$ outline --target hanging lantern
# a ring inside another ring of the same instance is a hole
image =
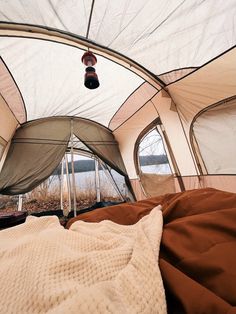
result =
[[[83,63],[87,66],[92,66],[96,64],[97,62],[97,60],[95,56],[91,51],[86,51],[88,52],[85,52],[81,59]]]
[[[95,56],[92,52],[88,51],[86,52],[85,52],[81,59],[83,63],[84,63],[86,67],[85,71],[86,71],[84,80],[84,84],[87,88],[91,89],[95,89],[100,86],[99,82],[98,77],[96,73],[95,68],[93,67],[97,62],[97,60]]]

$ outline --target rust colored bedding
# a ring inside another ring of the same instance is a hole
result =
[[[178,314],[232,314],[236,313],[236,194],[221,191],[210,188],[194,190],[179,193],[169,194],[129,204],[121,204],[116,206],[97,209],[92,212],[86,213],[72,219],[68,223],[67,228],[75,221],[79,219],[89,222],[98,222],[105,219],[111,220],[120,224],[134,224],[142,217],[150,212],[152,208],[158,204],[163,204],[164,225],[159,262],[165,287],[168,307],[168,313]]]

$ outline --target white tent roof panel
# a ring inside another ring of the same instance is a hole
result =
[[[43,40],[20,38],[0,38],[0,52],[2,57],[6,62],[20,89],[26,106],[27,116],[27,120],[31,120],[44,117],[65,115],[78,116],[93,120],[107,126],[113,115],[126,99],[137,87],[143,83],[143,79],[132,72],[117,64],[103,57],[97,56],[98,61],[95,67],[100,81],[100,88],[93,90],[87,89],[84,85],[84,79],[85,67],[80,60],[85,51],[72,47]]]
[[[234,19],[236,12],[235,0],[209,0],[205,1],[165,0],[122,0],[118,1],[104,0],[94,1],[88,39],[119,52],[137,62],[155,74],[159,74],[179,68],[200,66],[223,52],[236,44],[235,32]],[[37,0],[33,1],[17,0],[2,1],[0,3],[0,21],[7,22],[38,25],[57,29],[86,38],[92,1],[72,0],[63,1],[53,0]]]

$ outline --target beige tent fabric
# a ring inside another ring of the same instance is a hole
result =
[[[167,93],[160,92],[152,98],[152,100],[147,103],[127,121],[113,132],[117,141],[119,144],[120,149],[128,174],[131,179],[136,179],[137,175],[134,163],[134,146],[141,132],[153,121],[159,116],[166,132],[181,175],[196,175],[196,169],[192,158],[190,149],[186,140],[180,120],[177,112],[171,110],[171,100]]]
[[[16,119],[21,123],[25,122],[26,120],[26,114],[24,105],[22,97],[18,88],[14,80],[2,59],[0,57],[0,78],[1,76],[0,85],[0,91],[3,98],[4,98],[10,109],[14,114]]]
[[[224,99],[235,95],[236,83],[236,65],[235,61],[236,57],[236,47],[211,62],[185,78],[169,86],[168,89],[171,96],[176,104],[181,115],[185,122],[190,124],[197,113],[203,109]]]
[[[168,85],[169,84],[176,81],[176,80],[180,79],[190,73],[196,69],[195,67],[189,67],[191,68],[186,68],[175,70],[165,73],[157,76]]]
[[[130,180],[131,184],[133,190],[137,201],[142,200],[147,198],[147,196],[145,194],[139,178],[135,179],[132,179]]]
[[[192,176],[182,177],[184,184],[186,190],[190,190],[195,189],[204,188],[208,187],[217,189],[229,192],[235,193],[236,189],[236,175],[206,175],[202,176]]]
[[[109,124],[109,129],[113,130],[117,128],[128,119],[137,111],[159,91],[151,85],[146,82],[143,84],[133,93],[130,96],[124,103],[116,113],[111,120]]]
[[[207,176],[202,176],[201,179],[201,187],[210,187],[234,193],[236,192],[236,175],[213,175],[209,175]]]
[[[0,292],[0,312],[6,314],[15,313],[20,314],[57,313],[106,314],[110,313],[119,314],[123,313],[132,314],[140,313],[147,314],[167,314],[164,289],[158,264],[159,250],[162,233],[162,217],[161,206],[157,206],[150,213],[134,225],[129,226],[119,225],[109,221],[105,221],[98,223],[75,222],[69,230],[65,230],[60,224],[57,217],[29,217],[24,224],[0,232],[0,275],[1,279]]]
[[[194,135],[208,174],[236,174],[236,146],[235,142],[236,126],[236,97],[228,101],[225,101],[214,107],[210,108],[198,116],[193,125],[193,129]]]
[[[195,166],[188,143],[186,140],[185,134],[180,121],[178,113],[172,110],[171,109],[171,99],[167,93],[163,92],[156,95],[152,100],[152,102],[159,114],[163,125],[168,137],[169,142],[181,175],[192,175],[196,174],[196,170]]]
[[[10,146],[10,141],[14,134],[16,129],[18,126],[18,122],[16,118],[8,106],[8,105],[0,93],[0,173],[6,158],[9,146]]]
[[[0,94],[0,135],[4,140],[8,142],[12,137],[18,125],[18,122],[10,109],[7,104],[3,97]]]
[[[186,190],[198,189],[203,187],[202,181],[200,176],[187,176],[185,177],[186,176],[182,177],[183,182]]]
[[[139,175],[140,177],[141,183],[147,196],[152,197],[162,195],[168,193],[176,193],[175,186],[174,176],[172,175],[157,174],[151,173],[140,173]]]

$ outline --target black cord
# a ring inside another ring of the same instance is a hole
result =
[[[93,0],[92,3],[90,13],[88,24],[86,35],[86,39],[88,39],[88,38],[90,27],[92,16],[94,5],[95,0]]]

